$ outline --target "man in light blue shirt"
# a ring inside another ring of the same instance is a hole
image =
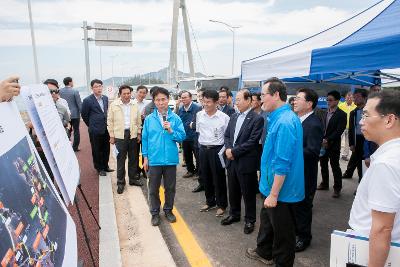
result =
[[[263,150],[261,162],[261,176],[259,189],[264,199],[264,204],[260,213],[260,227],[257,240],[257,249],[248,248],[246,252],[247,257],[258,260],[269,265],[274,263],[278,266],[293,266],[295,255],[295,242],[296,244],[294,213],[294,203],[301,202],[304,198],[304,171],[303,148],[303,131],[301,123],[297,115],[292,111],[290,106],[286,104],[287,94],[285,84],[280,80],[276,78],[271,78],[265,82],[262,88],[262,93],[263,109],[270,113],[268,117],[268,133]]]

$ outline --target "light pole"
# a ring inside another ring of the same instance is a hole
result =
[[[214,20],[210,19],[209,21],[215,23],[217,23],[225,25],[232,33],[232,67],[232,76],[234,72],[235,50],[235,30],[239,28],[241,28],[241,26],[233,26],[221,21]]]
[[[33,52],[34,63],[35,73],[35,77],[36,83],[39,83],[40,81],[39,74],[37,57],[36,46],[34,30],[34,26],[33,21],[31,9],[31,2],[32,1],[28,0],[28,7],[29,19],[30,23],[31,37]]]

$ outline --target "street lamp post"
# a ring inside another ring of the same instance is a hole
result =
[[[210,19],[209,21],[215,23],[223,24],[225,26],[232,32],[232,76],[234,72],[235,52],[235,30],[239,28],[241,28],[241,26],[233,26],[221,21],[214,20]]]
[[[29,19],[30,23],[31,37],[33,53],[34,64],[35,72],[35,79],[36,83],[39,83],[40,81],[39,73],[37,56],[36,47],[35,36],[34,31],[34,27],[32,15],[31,6],[31,2],[32,1],[28,0],[28,7]]]

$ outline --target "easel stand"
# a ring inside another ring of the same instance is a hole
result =
[[[89,240],[85,226],[83,220],[82,216],[78,203],[78,197],[79,196],[75,195],[74,203],[77,211],[79,220],[82,228],[86,244],[88,248],[91,259],[94,267],[96,267],[96,265],[92,251],[90,244],[90,240]],[[101,228],[92,210],[92,208],[89,203],[82,189],[81,184],[78,185],[79,191],[80,191],[83,198],[91,213],[93,218],[95,221],[99,229],[101,229]]]

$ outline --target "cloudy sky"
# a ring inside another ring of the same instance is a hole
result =
[[[156,71],[168,65],[172,22],[172,0],[31,0],[37,47],[40,79],[55,78],[61,82],[63,77],[72,76],[77,86],[83,85],[85,81],[85,72],[82,21],[86,20],[90,26],[95,22],[133,24],[133,47],[102,47],[103,79],[110,77],[112,72],[112,58],[114,58],[114,76],[130,75]],[[270,51],[302,39],[336,24],[372,5],[379,0],[338,0],[334,1],[314,0],[186,0],[191,26],[192,47],[194,56],[195,70],[210,75],[231,75],[232,34],[222,25],[209,22],[209,19],[223,21],[229,24],[242,26],[236,33],[236,61],[234,74],[239,74],[241,61]],[[0,0],[0,79],[12,74],[20,74],[22,84],[33,83],[35,79],[30,34],[27,0]],[[186,59],[182,21],[180,16],[178,39],[178,69],[188,72],[188,63]],[[90,43],[91,78],[100,78],[100,48]],[[193,39],[194,34],[197,44]]]

